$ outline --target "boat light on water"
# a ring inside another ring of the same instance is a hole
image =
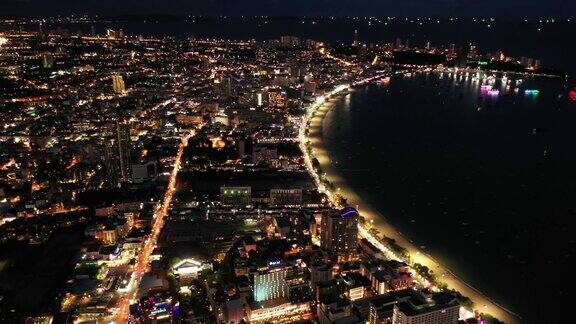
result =
[[[537,95],[541,92],[539,90],[533,89],[526,89],[525,92],[526,95]]]

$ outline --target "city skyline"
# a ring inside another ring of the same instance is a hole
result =
[[[107,12],[154,10],[159,7],[129,0],[107,8],[111,2],[42,2],[19,0],[8,3],[12,11],[29,4],[44,17],[0,18],[0,322],[49,324],[182,322],[226,324],[307,323],[332,324],[505,324],[562,322],[568,312],[556,311],[569,298],[574,242],[575,151],[576,89],[570,43],[576,24],[571,18],[510,22],[489,18],[298,18],[165,16],[153,21],[143,16],[112,19],[100,16],[48,16],[59,9]],[[315,11],[301,2],[214,2],[198,10],[242,12],[255,9],[286,14],[294,10]],[[464,5],[462,1],[440,1],[420,8],[427,12]],[[357,4],[340,0],[331,11]],[[412,0],[404,8],[420,7],[421,0]],[[176,10],[172,3],[161,10]]]

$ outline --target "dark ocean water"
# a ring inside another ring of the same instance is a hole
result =
[[[142,35],[188,37],[192,35],[199,38],[250,39],[264,40],[275,39],[283,35],[290,35],[333,43],[352,43],[354,30],[358,28],[360,41],[367,44],[374,43],[395,42],[397,37],[414,45],[424,46],[428,40],[433,45],[448,45],[452,43],[458,45],[475,44],[481,53],[502,51],[506,54],[518,57],[524,56],[540,59],[545,67],[562,69],[576,75],[576,66],[573,62],[576,55],[576,44],[572,41],[576,32],[576,20],[566,21],[539,20],[521,21],[466,19],[459,20],[423,18],[398,18],[391,20],[383,17],[378,20],[343,18],[270,18],[253,17],[203,18],[171,19],[159,18],[102,21],[93,23],[46,23],[45,30],[63,27],[74,33],[79,30],[89,35],[92,25],[97,33],[103,34],[107,28],[122,29],[129,35]],[[22,26],[24,30],[36,30],[38,25],[31,24]],[[0,25],[0,30],[19,28],[12,25]]]
[[[409,79],[394,78],[388,87],[372,85],[347,95],[328,114],[323,125],[326,147],[349,185],[402,232],[446,264],[460,276],[498,302],[518,313],[531,323],[554,323],[566,313],[550,312],[572,294],[571,264],[575,261],[576,173],[576,104],[566,97],[568,88],[562,79],[526,79],[518,92],[497,97],[481,96],[478,83],[438,74],[421,74]],[[535,88],[541,90],[539,96],[525,96],[523,88]]]

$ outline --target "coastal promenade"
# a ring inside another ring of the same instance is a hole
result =
[[[339,86],[333,91],[320,99],[310,107],[307,119],[303,123],[300,134],[301,146],[304,153],[307,167],[320,191],[327,193],[329,197],[333,198],[333,193],[329,192],[319,181],[319,177],[315,173],[306,150],[306,143],[309,143],[313,156],[319,161],[321,168],[327,178],[337,189],[338,194],[346,198],[349,205],[357,207],[361,215],[381,234],[394,239],[397,243],[408,251],[412,261],[426,266],[430,269],[439,277],[440,281],[445,283],[449,289],[454,289],[471,299],[474,304],[474,311],[489,314],[506,323],[521,323],[520,317],[497,303],[458,277],[440,262],[429,255],[412,241],[397,231],[379,212],[369,205],[347,185],[345,179],[340,176],[336,166],[333,162],[323,143],[323,126],[324,118],[337,101],[337,97],[349,89],[345,86]],[[364,228],[360,226],[359,234],[370,241],[386,255],[390,255],[391,251]]]

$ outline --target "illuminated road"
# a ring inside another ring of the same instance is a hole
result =
[[[196,134],[192,131],[182,136],[174,162],[173,169],[170,176],[168,185],[162,202],[157,209],[154,218],[151,233],[146,240],[135,265],[133,275],[133,281],[129,292],[120,297],[117,307],[117,312],[115,316],[115,323],[126,323],[129,315],[129,307],[130,303],[135,301],[137,290],[143,275],[149,270],[150,256],[155,247],[160,233],[164,225],[176,186],[177,175],[180,168],[183,153],[189,139]]]
[[[476,311],[489,314],[507,323],[517,323],[521,320],[517,315],[498,304],[485,295],[462,280],[439,262],[397,231],[392,225],[388,223],[382,215],[366,204],[356,193],[349,189],[344,179],[338,175],[338,171],[334,166],[322,142],[322,125],[324,117],[333,105],[328,99],[332,96],[340,94],[347,89],[340,86],[328,96],[319,98],[317,102],[310,107],[300,129],[300,146],[304,155],[305,164],[314,181],[318,187],[319,191],[326,193],[334,206],[339,207],[335,197],[335,192],[331,192],[320,183],[319,177],[312,167],[311,160],[306,151],[306,143],[309,143],[314,158],[318,159],[325,176],[338,188],[337,193],[346,198],[349,204],[357,207],[363,217],[370,222],[380,233],[396,240],[398,244],[408,250],[412,261],[426,266],[439,276],[441,281],[447,284],[450,289],[455,289],[465,296],[469,297],[474,303]],[[401,259],[360,226],[359,231],[360,236],[366,238],[388,257]],[[306,126],[309,132],[306,138]]]

